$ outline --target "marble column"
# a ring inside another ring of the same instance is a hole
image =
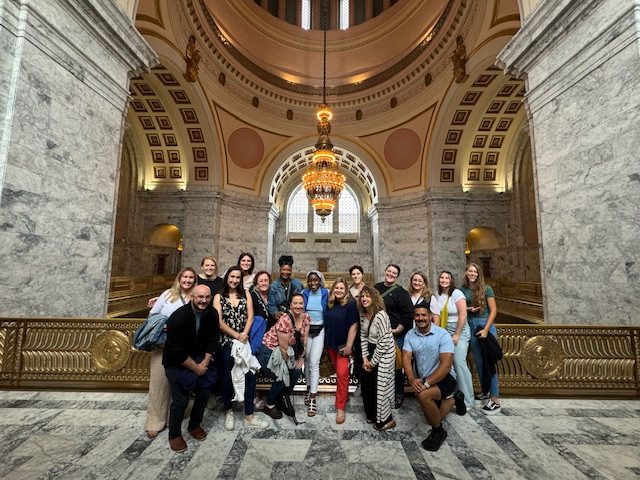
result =
[[[91,0],[80,2],[69,0],[5,0],[0,6],[0,316],[71,317],[103,317],[106,312],[121,145],[130,77],[141,73],[156,61],[156,55],[135,28],[124,10],[113,0]]]
[[[438,272],[445,269],[453,272],[456,278],[460,278],[465,266],[464,245],[465,235],[464,194],[457,188],[455,192],[447,190],[430,191],[422,195],[414,195],[381,200],[376,206],[378,230],[378,270],[380,277],[387,263],[398,263],[402,269],[399,283],[406,288],[411,271],[422,270],[428,275],[430,286],[434,285]]]
[[[266,199],[233,192],[224,192],[221,199],[219,222],[219,252],[218,257],[221,273],[230,266],[236,264],[240,253],[246,251],[254,254],[256,271],[271,267],[271,260],[268,256],[269,227],[271,203]]]
[[[498,64],[509,74],[524,78],[527,86],[526,105],[531,126],[542,268],[542,278],[546,321],[553,324],[591,324],[638,325],[640,317],[640,245],[638,239],[638,220],[640,216],[640,129],[637,124],[640,113],[640,14],[640,0],[541,0],[515,36],[500,54]]]

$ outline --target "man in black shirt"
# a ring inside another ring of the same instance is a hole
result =
[[[188,370],[194,373],[198,378],[211,374],[209,365],[217,348],[220,331],[217,311],[209,306],[211,299],[211,291],[207,285],[199,285],[194,288],[191,301],[174,312],[167,322],[167,339],[163,353],[163,363],[171,391],[172,399],[169,418],[169,441],[171,449],[177,452],[183,452],[188,448],[181,432],[181,425],[189,400],[189,391],[185,391],[181,385]],[[188,431],[196,440],[203,441],[207,435],[200,426],[209,395],[209,390],[203,387],[197,382],[194,390],[195,398],[188,425]]]

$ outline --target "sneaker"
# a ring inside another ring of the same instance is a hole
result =
[[[486,415],[492,415],[497,414],[501,412],[501,405],[498,403],[493,402],[490,398],[489,400],[485,406],[483,407],[482,412]]]
[[[483,403],[490,399],[490,394],[479,393],[474,396],[474,400],[477,402]]]
[[[263,410],[265,408],[266,402],[262,399],[258,397],[257,396],[254,400],[254,408],[259,410]]]
[[[233,411],[230,411],[225,414],[224,428],[229,431],[233,431],[235,424],[235,420]]]
[[[169,439],[169,442],[171,450],[177,453],[181,453],[187,450],[187,445],[183,437],[179,436],[172,439]]]
[[[442,427],[438,432],[432,429],[426,439],[422,442],[422,446],[425,450],[432,451],[437,451],[446,438],[447,436],[447,431]]]
[[[260,418],[256,416],[254,416],[254,418],[250,421],[249,421],[245,418],[244,422],[244,426],[247,428],[252,429],[265,429],[269,427],[269,423],[267,421]]]
[[[282,412],[275,406],[271,407],[265,405],[265,406],[262,412],[273,419],[281,419],[283,416]]]
[[[463,392],[459,390],[457,390],[454,394],[453,396],[456,409],[456,413],[460,416],[464,416],[467,412],[467,408],[464,401],[465,397]]]

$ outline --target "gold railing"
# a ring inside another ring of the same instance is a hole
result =
[[[544,322],[544,316],[542,294],[542,288],[540,283],[519,282],[515,282],[504,280],[487,279],[487,283],[493,288],[498,308],[499,313],[540,324]]]
[[[158,295],[171,286],[175,278],[175,274],[168,275],[138,276],[120,276],[112,277],[110,283],[107,317],[112,318],[143,311],[147,308],[148,299]]]
[[[145,390],[148,384],[149,354],[133,349],[131,343],[132,334],[143,320],[137,319],[66,319],[4,318],[0,321],[0,388],[74,389],[91,390]],[[640,398],[640,327],[511,325],[499,325],[498,331],[504,355],[499,367],[501,393],[513,396],[576,396]],[[335,381],[327,376],[321,380],[321,391],[332,391]]]

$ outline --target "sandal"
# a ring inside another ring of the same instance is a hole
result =
[[[338,411],[336,415],[336,424],[342,424],[344,423],[346,418],[345,416],[345,412],[343,411]]]
[[[305,394],[304,400],[304,404],[308,406],[310,403],[311,396],[311,392],[309,391],[308,390]]]
[[[308,405],[308,417],[312,417],[316,415],[316,398],[314,397],[310,397],[310,401]]]

